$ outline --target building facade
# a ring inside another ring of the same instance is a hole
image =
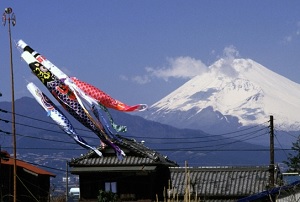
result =
[[[17,178],[16,183],[17,197],[17,201],[25,201],[32,202],[30,201],[48,202],[50,197],[50,177],[55,177],[55,175],[49,172],[32,165],[20,160],[16,160],[17,172],[16,170]],[[14,162],[12,158],[8,158],[6,159],[1,159],[0,175],[0,189],[1,201],[13,201],[14,187],[13,181],[14,173]]]
[[[72,160],[69,165],[72,174],[79,175],[80,181],[80,196],[81,200],[95,201],[100,194],[101,191],[115,193],[121,201],[132,201],[143,200],[148,201],[163,200],[165,193],[171,178],[169,167],[179,166],[176,163],[156,152],[133,140],[122,138],[122,141],[115,143],[127,154],[124,159],[120,160],[115,156],[114,151],[110,148],[101,149],[104,157],[100,157],[91,152],[84,156]]]

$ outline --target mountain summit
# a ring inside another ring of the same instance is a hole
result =
[[[233,60],[220,59],[208,68],[206,72],[193,78],[165,97],[151,106],[149,110],[144,114],[144,118],[175,126],[181,128],[185,128],[200,129],[209,133],[216,133],[230,131],[240,127],[260,124],[265,123],[269,120],[270,115],[274,116],[276,128],[281,130],[290,131],[300,131],[300,85],[270,70],[258,63],[250,59],[231,59]]]

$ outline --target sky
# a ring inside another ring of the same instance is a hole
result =
[[[16,48],[15,44],[20,38],[43,55],[70,76],[74,76],[97,87],[113,97],[127,104],[132,105],[142,103],[150,106],[164,97],[193,77],[203,72],[218,59],[230,56],[242,58],[249,58],[299,84],[300,81],[300,1],[258,0],[188,0],[184,1],[174,0],[138,0],[110,1],[94,0],[84,1],[80,0],[64,1],[55,0],[49,1],[27,0],[0,0],[0,13],[4,11],[6,7],[11,7],[16,17],[16,25],[11,27],[13,45],[14,95],[16,99],[26,96],[31,97],[26,87],[27,82],[34,82],[42,91],[47,92],[46,88],[33,75],[27,65],[20,57],[20,51]],[[0,91],[2,95],[0,101],[11,101],[11,84],[8,23],[0,28]]]

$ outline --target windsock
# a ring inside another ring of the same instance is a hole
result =
[[[49,91],[66,110],[76,119],[86,127],[93,131],[101,140],[104,143],[112,147],[115,151],[119,159],[126,155],[118,146],[113,143],[104,130],[103,125],[99,122],[94,121],[87,111],[85,111],[79,103],[73,91],[63,82],[34,58],[29,52],[25,51],[20,55],[29,66],[32,71],[38,78],[46,87]]]
[[[101,104],[108,108],[111,108],[120,111],[129,112],[138,111],[142,111],[148,108],[146,104],[140,104],[132,106],[127,105],[120,101],[113,98],[104,92],[92,85],[87,83],[80,80],[75,77],[71,77],[72,80],[75,84],[77,86],[84,92],[88,95],[96,100]]]
[[[75,77],[71,77],[71,81],[68,76],[56,66],[43,56],[39,53],[26,44],[23,40],[19,40],[17,44],[17,46],[21,48],[24,51],[28,52],[40,63],[46,68],[54,74],[58,79],[61,79],[73,90],[79,91],[77,92],[82,95],[85,93],[92,98],[89,98],[89,102],[95,102],[95,100],[105,107],[115,109],[115,110],[127,112],[140,111],[147,109],[147,105],[145,104],[139,104],[131,106],[113,98],[104,92],[92,85],[85,82],[81,81]],[[74,86],[73,82],[74,82],[77,87]]]
[[[53,64],[43,56],[34,50],[29,46],[22,40],[20,40],[17,42],[17,46],[23,50],[24,52],[28,52],[29,53],[40,63],[46,68],[50,71],[59,79],[66,79],[68,76],[56,66]]]
[[[27,88],[29,91],[40,105],[41,106],[42,106],[47,113],[47,114],[62,130],[72,138],[81,146],[86,149],[90,149],[100,156],[102,156],[102,153],[94,147],[90,146],[81,136],[77,135],[77,134],[74,128],[70,122],[67,118],[58,108],[35,84],[31,83],[29,83],[28,85],[27,83]]]

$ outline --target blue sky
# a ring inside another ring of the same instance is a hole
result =
[[[228,54],[232,54],[236,57],[249,58],[286,77],[300,84],[300,2],[296,0],[285,1],[269,0],[227,0],[188,0],[184,1],[170,0],[161,1],[157,0],[128,0],[120,1],[84,0],[61,1],[56,0],[48,1],[28,0],[24,1],[8,0],[1,0],[0,5],[0,14],[7,7],[12,7],[17,19],[17,24],[12,29],[12,37],[14,41],[21,39],[45,56],[69,75],[90,83],[117,99],[131,105],[141,103],[152,105],[180,86],[193,76],[199,74],[212,63]],[[0,101],[9,101],[11,97],[9,55],[8,30],[8,25],[0,27],[0,91],[3,95]],[[15,97],[31,96],[27,91],[26,86],[27,82],[32,81],[46,93],[46,88],[32,75],[27,65],[21,60],[19,51],[14,47],[13,56],[15,87]]]

